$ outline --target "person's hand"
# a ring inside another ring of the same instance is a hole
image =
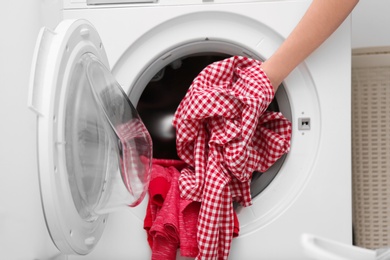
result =
[[[278,87],[291,71],[305,59],[331,35],[335,31],[351,12],[359,0],[314,0],[298,24],[287,38],[272,56],[261,65],[262,68],[267,75],[276,91]]]

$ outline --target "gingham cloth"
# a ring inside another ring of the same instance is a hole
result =
[[[198,220],[197,236],[199,253],[196,259],[228,259],[233,233],[233,210],[232,201],[236,200],[244,206],[251,206],[250,182],[253,171],[265,171],[290,148],[291,124],[281,113],[265,111],[274,97],[274,91],[267,77],[260,67],[262,62],[244,57],[235,56],[209,65],[195,78],[184,98],[181,102],[174,116],[173,123],[177,133],[177,151],[180,158],[191,167],[182,170],[179,182],[180,193],[183,198],[202,202]]]

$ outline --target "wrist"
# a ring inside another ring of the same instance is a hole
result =
[[[275,94],[279,86],[283,80],[284,79],[279,77],[281,76],[276,71],[272,69],[272,66],[269,66],[268,62],[266,61],[262,63],[260,67],[261,67],[263,71],[266,75],[268,78],[270,82],[273,87]]]

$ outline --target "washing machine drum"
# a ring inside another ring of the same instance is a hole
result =
[[[43,28],[39,37],[33,66],[29,105],[37,114],[38,162],[41,193],[45,218],[52,240],[63,254],[87,254],[94,248],[102,234],[109,213],[119,208],[138,205],[145,196],[149,182],[152,154],[152,143],[149,133],[126,95],[109,71],[107,58],[99,36],[93,26],[88,21],[62,21],[54,32]]]

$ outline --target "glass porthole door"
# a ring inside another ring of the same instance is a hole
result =
[[[30,87],[29,106],[37,115],[37,153],[42,204],[46,222],[51,238],[59,250],[65,254],[88,254],[98,242],[103,232],[109,213],[117,209],[130,206],[137,206],[145,196],[149,181],[152,151],[152,145],[150,136],[138,114],[125,93],[110,73],[106,55],[98,33],[90,23],[84,20],[62,21],[53,32],[43,27],[38,38],[32,70]]]

